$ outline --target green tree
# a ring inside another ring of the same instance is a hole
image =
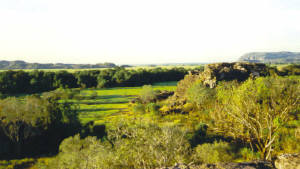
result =
[[[215,121],[214,126],[217,130],[227,135],[233,136],[234,138],[238,138],[250,143],[251,148],[259,151],[262,159],[270,159],[274,146],[274,141],[276,140],[278,131],[291,117],[291,113],[299,110],[299,106],[300,88],[299,81],[291,80],[287,78],[258,78],[255,80],[249,79],[240,86],[233,86],[226,88],[223,87],[217,88],[217,93],[218,99],[215,110],[211,112],[212,117]]]
[[[45,100],[40,99],[36,97],[32,96],[25,99],[25,104],[15,98],[9,98],[4,100],[0,102],[0,126],[5,135],[16,145],[15,150],[18,156],[21,152],[21,148],[23,144],[28,138],[36,136],[41,134],[43,132],[40,130],[45,130],[50,123],[50,116]]]
[[[24,100],[18,99],[14,97],[11,97],[0,101],[0,131],[0,135],[7,137],[13,144],[14,150],[10,152],[14,157],[28,153],[30,154],[39,153],[40,150],[55,151],[55,148],[62,139],[77,132],[80,125],[78,118],[77,110],[76,106],[66,102],[60,102],[55,98],[50,95],[42,97],[36,95],[24,97]],[[35,144],[35,149],[29,149],[32,145]]]

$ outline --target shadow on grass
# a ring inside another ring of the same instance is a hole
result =
[[[127,101],[113,101],[109,102],[111,101],[105,102],[101,101],[91,102],[83,101],[79,101],[77,102],[73,102],[71,103],[77,104],[81,104],[92,105],[107,104],[124,104],[129,102]]]
[[[109,99],[120,98],[124,98],[133,97],[137,95],[106,95],[104,96],[98,96],[94,98],[94,100],[101,99]]]
[[[126,110],[126,108],[98,108],[96,109],[82,109],[78,111],[81,112],[89,112],[104,111],[116,110],[123,111],[121,110]]]
[[[105,99],[109,99],[124,98],[133,97],[137,97],[137,95],[104,95],[100,96],[77,96],[77,99],[75,98],[77,100],[92,100]]]

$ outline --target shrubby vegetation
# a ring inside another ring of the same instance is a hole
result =
[[[233,81],[218,83],[217,87],[212,89],[202,84],[200,80],[186,80],[196,78],[197,76],[188,75],[185,79],[178,83],[177,93],[166,102],[167,104],[160,105],[160,112],[162,116],[170,116],[174,113],[189,114],[188,116],[195,114],[199,121],[208,125],[211,133],[217,133],[223,137],[234,140],[245,147],[242,156],[247,159],[254,158],[259,154],[259,158],[269,160],[273,156],[285,150],[285,152],[297,152],[299,149],[297,142],[299,142],[299,136],[295,135],[299,127],[300,93],[300,82],[298,77],[260,77],[254,79],[250,78],[244,82]],[[184,90],[180,90],[181,85],[189,87]],[[143,107],[139,103],[140,109],[146,108],[147,104]],[[197,145],[194,138],[192,144]],[[204,142],[199,139],[199,144]],[[251,155],[246,155],[248,153]]]
[[[84,168],[88,169],[93,168],[111,169],[128,168],[154,168],[172,165],[176,162],[186,162],[190,154],[190,147],[188,141],[185,137],[185,132],[177,126],[160,127],[155,124],[120,123],[115,126],[115,128],[108,131],[108,136],[104,141],[98,140],[94,137],[88,137],[81,140],[79,135],[65,139],[60,146],[60,152],[58,156],[51,161],[49,165],[43,167],[50,168],[66,168],[75,169]],[[44,164],[39,164],[42,169]]]
[[[228,144],[230,143],[220,141],[220,142],[215,141],[214,143],[206,143],[199,145],[195,148],[195,152],[193,156],[195,162],[196,161],[197,161],[201,163],[211,163],[224,162],[228,162],[232,161],[235,157],[236,156],[234,153],[233,147]]]
[[[278,74],[282,76],[291,75],[300,75],[300,64],[294,64],[286,66],[285,66],[281,68],[282,69],[278,71]]]
[[[299,81],[286,78],[258,78],[254,80],[250,79],[245,82],[241,85],[235,86],[233,85],[226,89],[222,86],[217,87],[217,96],[216,109],[212,113],[211,117],[215,120],[214,125],[218,131],[222,132],[227,135],[249,142],[252,149],[257,149],[261,154],[261,158],[267,159],[271,158],[271,153],[274,148],[274,143],[278,132],[289,120],[295,120],[295,113],[298,113],[299,105],[300,88]]]
[[[25,97],[23,101],[13,97],[11,97],[0,101],[0,132],[1,138],[0,140],[1,144],[0,155],[6,158],[13,158],[25,156],[29,156],[44,153],[56,153],[58,145],[62,139],[78,132],[80,128],[80,124],[77,115],[76,107],[66,102],[60,103],[58,101],[55,97],[51,96],[51,93],[47,93],[42,97],[34,95]]]
[[[300,110],[300,81],[299,76],[280,77],[279,75],[288,75],[292,73],[279,74],[284,70],[270,69],[273,73],[266,77],[251,76],[245,81],[231,79],[226,81],[216,81],[216,86],[206,85],[199,74],[187,74],[184,79],[179,82],[175,93],[155,90],[149,84],[143,87],[138,98],[130,102],[133,111],[106,126],[92,122],[87,123],[83,126],[78,123],[78,114],[76,106],[64,101],[70,99],[83,99],[87,97],[99,97],[97,93],[90,92],[90,96],[83,96],[77,95],[80,89],[58,90],[43,94],[43,96],[28,96],[22,100],[11,97],[0,101],[0,143],[0,151],[4,155],[8,155],[4,145],[9,145],[15,149],[9,149],[14,155],[18,153],[24,156],[29,156],[34,144],[37,152],[49,153],[50,152],[38,147],[48,148],[60,153],[46,161],[40,161],[36,164],[36,168],[67,168],[71,169],[92,168],[154,168],[174,165],[174,163],[191,163],[195,164],[255,160],[259,159],[270,160],[275,156],[283,152],[295,153],[300,151],[300,124],[299,120]],[[107,87],[117,85],[136,85],[132,78],[141,80],[138,84],[148,84],[149,80],[144,82],[142,77],[138,78],[139,75],[118,69],[95,72],[83,72],[74,76],[62,74],[53,75],[56,87],[75,87],[67,83],[76,83],[77,87]],[[133,72],[151,77],[151,71],[138,70]],[[37,88],[40,86],[39,81],[31,81]],[[16,77],[24,75],[20,73]],[[39,73],[35,72],[37,78]]]

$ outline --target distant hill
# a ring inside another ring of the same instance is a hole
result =
[[[239,61],[251,62],[262,63],[300,63],[300,52],[288,52],[282,51],[284,52],[256,52],[248,53],[244,55],[239,58]]]
[[[110,68],[115,67],[117,66],[113,63],[107,63],[89,64],[66,64],[60,63],[50,64],[52,63],[47,64],[33,63],[28,63],[23,61],[19,61],[0,61],[0,69],[81,69],[100,68]]]

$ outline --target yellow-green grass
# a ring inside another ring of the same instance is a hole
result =
[[[79,100],[68,100],[75,103],[79,105],[79,116],[81,123],[85,124],[90,121],[94,121],[97,124],[105,124],[110,123],[113,119],[118,118],[123,118],[120,116],[131,116],[132,114],[130,107],[129,100],[136,98],[140,94],[142,87],[116,87],[118,88],[95,89],[82,89],[79,95],[83,98]],[[165,82],[163,83],[158,83],[153,85],[153,90],[164,90],[175,91],[177,82]]]

